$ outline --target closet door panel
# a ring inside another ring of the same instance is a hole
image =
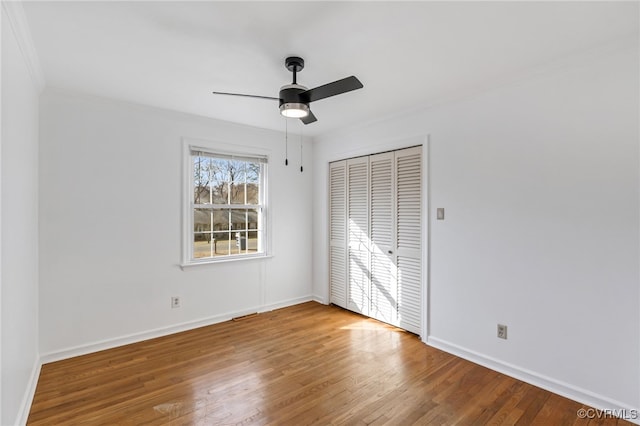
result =
[[[422,167],[421,148],[411,148],[395,152],[396,180],[396,224],[397,234],[396,239],[398,287],[398,325],[407,330],[419,334],[421,333],[422,279],[422,230],[421,225],[422,207]]]
[[[330,283],[330,302],[342,307],[347,307],[347,271],[346,248],[346,198],[347,194],[346,181],[346,161],[330,163],[329,184],[329,228],[330,232],[329,239],[330,261],[329,275]]]
[[[394,238],[395,234],[394,223],[394,154],[390,152],[370,156],[370,199],[371,279],[371,317],[388,323],[395,324],[397,319],[397,284],[395,258],[393,254],[395,250]]]
[[[348,249],[348,291],[347,308],[369,316],[370,296],[369,251],[370,247],[369,234],[369,180],[368,157],[347,160],[347,227]]]

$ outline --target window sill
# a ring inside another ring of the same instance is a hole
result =
[[[211,266],[211,265],[235,262],[249,261],[263,259],[269,259],[273,257],[273,255],[256,255],[254,256],[240,256],[234,257],[213,259],[209,259],[201,261],[196,261],[185,263],[181,263],[179,266],[183,271],[194,267],[203,266]]]

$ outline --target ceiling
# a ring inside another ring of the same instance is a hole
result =
[[[291,55],[303,56],[306,67],[298,76],[298,82],[311,88],[354,74],[365,84],[361,90],[312,103],[312,108],[319,121],[304,127],[304,133],[313,136],[442,101],[525,74],[529,70],[581,52],[638,36],[638,2],[173,2],[25,2],[23,4],[47,86],[123,100],[265,128],[284,130],[284,123],[275,101],[212,95],[211,90],[277,96],[280,86],[291,82],[291,73],[284,68],[284,57]],[[298,120],[288,122],[299,127]]]

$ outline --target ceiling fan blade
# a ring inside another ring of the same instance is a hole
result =
[[[317,119],[314,114],[310,111],[309,110],[309,114],[305,117],[302,117],[300,120],[306,125],[317,121]]]
[[[306,102],[312,102],[358,89],[363,88],[363,85],[354,75],[346,78],[329,83],[300,93],[300,97]]]
[[[245,97],[255,98],[273,100],[279,100],[279,98],[273,97],[264,96],[235,93],[221,92],[215,92],[214,90],[213,94],[222,95],[238,96]]]

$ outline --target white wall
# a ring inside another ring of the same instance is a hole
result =
[[[426,342],[578,399],[607,408],[640,408],[639,145],[639,90],[638,47],[636,39],[631,47],[580,56],[561,65],[551,65],[543,73],[461,100],[318,138],[314,143],[314,293],[327,300],[327,163],[341,157],[399,147],[411,136],[430,134],[430,241],[429,334]],[[509,325],[509,340],[496,339],[496,323]],[[446,207],[446,221],[435,221],[435,208]]]
[[[311,164],[306,164],[302,175],[296,161],[288,167],[284,167],[284,134],[131,104],[48,90],[41,96],[40,193],[40,337],[41,352],[45,360],[72,355],[204,323],[230,318],[233,314],[253,312],[309,299],[312,293],[311,272]],[[270,152],[269,187],[273,258],[249,260],[180,269],[181,253],[182,137],[255,147]],[[170,309],[170,296],[181,296],[182,308]]]
[[[38,365],[38,114],[38,90],[32,78],[16,36],[6,14],[2,12],[2,87],[1,180],[1,276],[0,280],[1,306],[1,409],[0,424],[8,425],[21,423],[33,378]]]

